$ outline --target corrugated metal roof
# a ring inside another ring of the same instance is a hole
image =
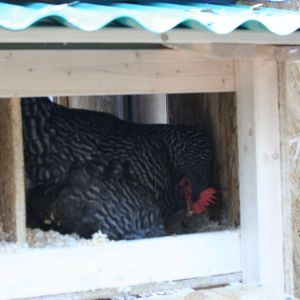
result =
[[[259,5],[253,7],[238,5],[230,5],[226,6],[197,3],[192,3],[183,5],[167,3],[149,3],[144,5],[138,4],[118,3],[103,5],[84,3],[77,1],[72,4],[51,5],[40,3],[35,3],[24,5],[18,5],[0,2],[0,27],[12,30],[21,30],[29,27],[44,19],[50,19],[61,24],[74,27],[84,31],[94,31],[109,26],[112,22],[116,22],[120,26],[138,27],[156,33],[162,33],[178,26],[207,30],[219,34],[226,34],[240,27],[252,30],[267,30],[279,35],[287,35],[299,29],[300,27],[300,12],[259,7]]]

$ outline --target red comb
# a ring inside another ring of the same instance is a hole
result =
[[[204,212],[204,211],[210,204],[215,203],[216,199],[215,193],[216,195],[216,191],[214,188],[210,187],[201,192],[201,193],[197,201],[191,203],[191,208],[194,214],[200,214]]]
[[[206,189],[201,193],[200,194],[197,201],[195,202],[192,201],[192,183],[184,177],[180,180],[180,184],[179,182],[181,196],[183,197],[192,213],[193,214],[199,214],[203,213],[208,206],[216,201],[216,191],[214,188],[210,187]]]

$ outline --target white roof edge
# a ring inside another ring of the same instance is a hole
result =
[[[289,35],[282,36],[264,31],[264,32],[244,30],[236,30],[228,34],[218,34],[206,31],[194,29],[175,28],[165,33],[158,34],[139,29],[125,28],[104,28],[98,31],[87,32],[72,28],[60,27],[32,27],[25,30],[19,31],[11,31],[0,28],[0,43],[89,43],[110,44],[114,43],[125,44],[177,44],[221,43],[230,44],[246,44],[269,45],[300,45],[300,32],[295,32]]]

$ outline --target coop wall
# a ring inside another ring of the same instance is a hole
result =
[[[235,93],[214,93],[206,94],[194,94],[168,95],[168,107],[170,123],[200,125],[211,139],[213,147],[212,185],[215,186],[219,193],[217,204],[210,208],[210,214],[213,219],[230,226],[240,224],[240,218],[239,192],[238,177],[238,149],[237,140],[236,107]]]

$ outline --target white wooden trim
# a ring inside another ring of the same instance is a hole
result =
[[[203,56],[211,59],[214,58],[218,59],[223,58],[237,58],[235,59],[244,58],[256,58],[271,59],[279,61],[300,60],[300,46],[296,45],[291,46],[277,45],[276,46],[272,45],[248,44],[224,43],[199,43],[195,44],[191,43],[179,44],[173,43],[169,43],[165,45],[172,49],[193,51],[197,52]]]
[[[0,51],[0,97],[23,96],[41,96],[50,95],[54,96],[91,95],[151,94],[162,93],[207,92],[228,92],[235,90],[233,59],[212,60],[204,58],[196,52],[171,50],[142,50],[138,51],[122,50],[71,50],[67,51],[51,50],[40,51],[36,50],[25,50],[23,51]]]
[[[285,36],[276,35],[269,32],[259,32],[243,30],[235,30],[227,35],[211,33],[213,32],[191,29],[182,29],[176,28],[162,34],[157,34],[149,32],[145,30],[128,28],[104,28],[100,30],[91,32],[86,32],[72,28],[60,27],[32,27],[25,30],[12,32],[4,29],[0,29],[0,43],[90,43],[102,43],[106,44],[117,43],[136,43],[151,44],[156,43],[160,44],[169,43],[173,43],[177,44],[184,43],[238,43],[242,44],[285,45],[300,45],[300,33],[296,32]]]
[[[284,291],[284,275],[283,232],[281,177],[280,160],[280,138],[279,127],[277,61],[258,59],[241,59],[236,62],[238,135],[240,182],[241,220],[243,264],[243,274],[245,283],[259,283],[266,287],[280,291]]]
[[[180,280],[173,281],[155,282],[130,286],[130,291],[120,288],[113,288],[99,289],[92,291],[87,291],[61,294],[57,295],[32,297],[26,298],[26,300],[59,300],[74,299],[78,300],[97,299],[109,299],[114,296],[141,295],[158,294],[156,295],[160,298],[156,300],[170,300],[169,297],[171,296],[173,300],[182,300],[182,294],[179,298],[173,295],[166,296],[162,298],[159,294],[164,294],[164,292],[177,291],[186,292],[187,294],[193,290],[191,289],[201,289],[216,290],[218,294],[214,299],[221,300],[218,298],[219,286],[228,287],[228,283],[236,283],[240,282],[242,277],[241,272],[229,274],[212,276]],[[238,284],[235,293],[238,293],[238,289],[245,290],[245,287]],[[199,300],[196,294],[197,299],[184,298],[184,300]],[[155,300],[152,297],[149,299],[147,297],[142,299]],[[274,300],[274,297],[269,297],[268,300]],[[281,296],[280,300],[282,300]],[[232,300],[232,298],[228,299]]]
[[[223,276],[223,283],[229,283],[231,279],[240,277],[232,274],[241,272],[240,231],[223,231],[216,232],[167,237],[142,240],[114,242],[93,247],[45,249],[39,249],[17,253],[3,253],[0,257],[0,299],[14,299],[47,295],[108,289],[112,288],[119,289],[119,293],[128,290],[128,287],[142,284],[196,278],[200,277],[198,283],[201,287],[201,277],[207,285],[217,284],[218,280],[214,280],[214,276]],[[212,276],[211,281],[206,277]],[[229,275],[226,281],[226,274]]]

